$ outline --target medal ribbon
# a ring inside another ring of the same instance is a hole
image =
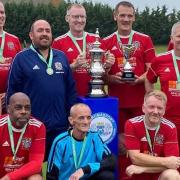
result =
[[[3,57],[3,53],[5,41],[5,32],[3,30],[2,34],[2,38],[0,50],[0,62],[1,62]]]
[[[129,36],[128,45],[132,44],[133,34],[134,36],[134,31],[132,29]],[[119,31],[116,31],[116,35],[117,37],[118,43],[122,43],[120,37],[119,33],[117,32]]]
[[[83,34],[83,50],[82,50],[77,42],[75,37],[74,37],[70,31],[67,33],[68,35],[71,39],[78,50],[80,54],[85,54],[86,50],[86,34],[84,31]]]
[[[50,49],[50,55],[48,64],[45,58],[39,53],[36,51],[32,44],[31,44],[30,48],[36,53],[37,53],[37,54],[40,59],[41,60],[46,64],[47,64],[47,69],[52,69],[52,65],[53,55],[52,49]]]
[[[146,126],[145,121],[144,122],[144,123],[146,134],[147,141],[150,148],[151,154],[154,155],[154,145],[157,134],[160,128],[160,125],[157,126],[154,137],[153,146],[152,144],[150,136],[148,130]]]
[[[18,140],[16,148],[15,149],[14,140],[12,128],[12,125],[10,120],[8,116],[8,130],[10,138],[11,148],[13,155],[13,161],[16,157],[16,155],[22,140],[22,138],[25,132],[27,125],[27,124],[23,127],[22,131]]]
[[[72,136],[72,130],[71,133],[71,140],[72,144],[73,156],[75,167],[77,170],[79,168],[80,164],[81,163],[85,148],[87,138],[86,140],[86,135],[83,141],[83,143],[80,154],[79,160],[77,163],[77,155],[75,145],[75,141],[73,137]]]
[[[175,54],[173,49],[172,52],[173,62],[176,74],[177,78],[177,82],[180,83],[180,75],[179,68],[178,68],[176,55]]]

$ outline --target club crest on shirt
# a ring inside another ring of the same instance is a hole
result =
[[[93,43],[88,43],[86,46],[88,50],[92,50],[93,48]]]
[[[32,139],[30,138],[23,138],[22,143],[22,148],[25,149],[29,149],[30,148],[32,143]]]
[[[7,42],[8,49],[10,50],[14,50],[15,48],[14,43],[12,42]]]
[[[164,141],[164,137],[163,134],[157,134],[155,139],[155,143],[161,145],[162,145]]]
[[[62,71],[63,69],[61,62],[55,62],[55,69],[58,71]]]
[[[140,42],[136,41],[134,41],[133,44],[134,45],[136,50],[140,48]]]

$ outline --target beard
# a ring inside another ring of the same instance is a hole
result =
[[[41,36],[38,41],[34,41],[33,43],[37,49],[38,48],[40,50],[45,50],[49,49],[52,43],[52,38],[51,38],[47,36]],[[44,38],[45,42],[43,40]]]

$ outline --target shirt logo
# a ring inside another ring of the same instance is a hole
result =
[[[142,139],[141,137],[141,141],[147,142],[147,141],[146,137],[143,137]]]
[[[115,46],[113,46],[111,50],[117,50],[117,47]]]
[[[35,65],[33,68],[33,70],[41,69],[37,66],[39,65]]]
[[[2,145],[4,147],[10,146],[8,142],[9,141],[5,141]]]
[[[31,138],[24,138],[22,141],[22,148],[25,149],[29,149],[31,146],[32,142]]]
[[[54,63],[56,71],[62,71],[63,69],[61,62],[56,62]]]
[[[66,51],[68,52],[72,52],[73,50],[74,49],[70,48]]]
[[[13,42],[8,42],[7,45],[9,50],[14,50],[15,49],[14,44]]]
[[[157,134],[156,139],[155,137],[155,142],[160,145],[162,145],[164,141],[164,137],[163,134]]]
[[[163,71],[166,72],[170,72],[170,68],[168,67]]]

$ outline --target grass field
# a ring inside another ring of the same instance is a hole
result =
[[[156,54],[162,53],[167,51],[167,45],[157,45],[155,46],[156,52]]]

